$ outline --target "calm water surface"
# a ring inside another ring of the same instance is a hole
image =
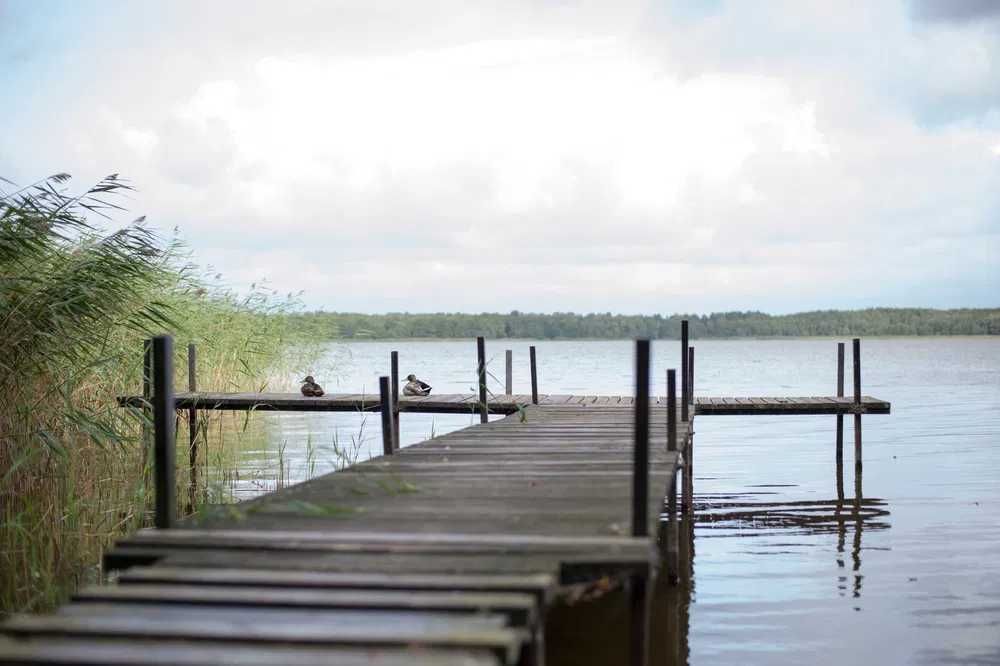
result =
[[[834,460],[834,417],[701,416],[695,422],[695,484],[697,511],[686,655],[690,664],[913,663],[998,664],[1000,657],[1000,338],[863,340],[863,392],[892,402],[893,414],[864,418],[864,479],[854,478],[851,420],[845,426],[844,500],[839,502]],[[292,482],[335,469],[346,459],[365,458],[382,450],[377,414],[271,414],[255,418],[259,445],[244,449],[234,490],[239,497],[249,497],[281,482]],[[701,395],[830,395],[835,387],[836,342],[834,340],[692,341],[696,348],[696,392]],[[464,341],[355,342],[331,345],[326,357],[312,371],[330,392],[377,391],[378,374],[388,374],[389,351],[400,351],[402,375],[414,372],[442,393],[473,392],[475,380],[475,344]],[[632,394],[632,343],[625,341],[496,341],[488,342],[492,390],[502,394],[504,348],[515,350],[515,392],[529,393],[527,345],[538,347],[540,391],[548,393]],[[404,445],[471,424],[475,416],[402,415],[401,436]],[[666,341],[654,344],[655,375],[662,394],[664,369],[678,365],[679,343]]]

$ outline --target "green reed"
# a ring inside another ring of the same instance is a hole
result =
[[[107,232],[102,226],[122,212],[122,197],[132,188],[114,175],[79,195],[67,194],[68,175],[61,174],[19,190],[0,180],[0,615],[23,610],[45,610],[57,604],[81,582],[99,578],[100,553],[115,538],[150,523],[149,470],[136,411],[117,407],[116,396],[140,392],[143,339],[158,333],[172,333],[177,341],[176,368],[187,368],[183,357],[188,341],[198,346],[198,386],[204,390],[262,390],[282,359],[286,349],[307,353],[282,315],[294,305],[294,296],[282,297],[255,285],[248,295],[236,295],[192,265],[181,243],[160,238],[139,219]],[[214,445],[211,453],[201,453],[204,464],[212,454],[219,466],[234,465],[231,449]],[[182,508],[187,501],[185,464],[177,474]],[[202,412],[199,437],[205,438],[219,419],[207,419]],[[202,491],[197,503],[219,499],[212,493]],[[187,431],[180,428],[178,445],[186,449]],[[187,450],[178,451],[178,461],[187,461]],[[186,387],[185,377],[177,377],[178,388]]]

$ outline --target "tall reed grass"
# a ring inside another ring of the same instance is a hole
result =
[[[140,218],[123,225],[116,222],[131,186],[112,175],[78,196],[67,192],[69,177],[62,173],[20,190],[0,181],[0,614],[48,609],[59,603],[79,582],[98,577],[100,553],[111,540],[150,522],[146,462],[138,419],[116,405],[115,396],[140,391],[143,338],[168,331],[181,343],[196,342],[199,353],[199,387],[208,390],[260,390],[270,369],[296,339],[282,314],[295,303],[258,287],[239,297],[194,267],[180,242],[159,238]],[[176,367],[187,367],[180,357]]]

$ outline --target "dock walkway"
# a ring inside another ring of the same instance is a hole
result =
[[[444,435],[268,495],[181,523],[176,530],[142,530],[106,553],[106,568],[124,571],[116,585],[86,588],[52,617],[19,617],[0,627],[0,662],[37,663],[60,660],[66,663],[218,663],[223,658],[243,663],[538,664],[544,661],[543,627],[546,608],[559,586],[603,579],[648,578],[661,560],[655,538],[631,537],[634,411],[619,406],[543,405]],[[666,497],[674,495],[680,453],[667,450],[666,408],[650,409],[648,533],[655,535]],[[688,439],[688,423],[678,422],[678,442]]]
[[[380,411],[381,406],[378,394],[330,394],[320,397],[305,397],[299,394],[279,393],[233,393],[186,392],[175,395],[177,409],[237,411],[322,411],[335,412]],[[694,400],[695,414],[772,414],[776,415],[889,413],[890,403],[870,396],[863,396],[857,405],[852,397],[834,397],[699,397]],[[401,396],[398,400],[399,411],[414,413],[478,413],[479,402],[475,393],[462,394],[445,394],[422,397]],[[541,394],[537,405],[545,407],[630,407],[634,405],[634,396],[618,396]],[[533,403],[530,394],[490,395],[487,400],[488,411],[493,414],[511,414]],[[139,408],[148,403],[142,396],[129,396],[118,399],[121,404]],[[651,406],[666,407],[666,396],[651,397]]]

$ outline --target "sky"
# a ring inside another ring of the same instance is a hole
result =
[[[118,172],[137,188],[126,205],[168,236],[176,231],[200,262],[237,290],[262,281],[281,292],[300,292],[304,307],[342,311],[549,311],[655,313],[761,310],[775,312],[882,306],[998,307],[1000,299],[1000,3],[989,0],[698,2],[449,1],[113,2],[0,0],[0,175],[23,186],[57,172],[70,172],[74,190]]]

